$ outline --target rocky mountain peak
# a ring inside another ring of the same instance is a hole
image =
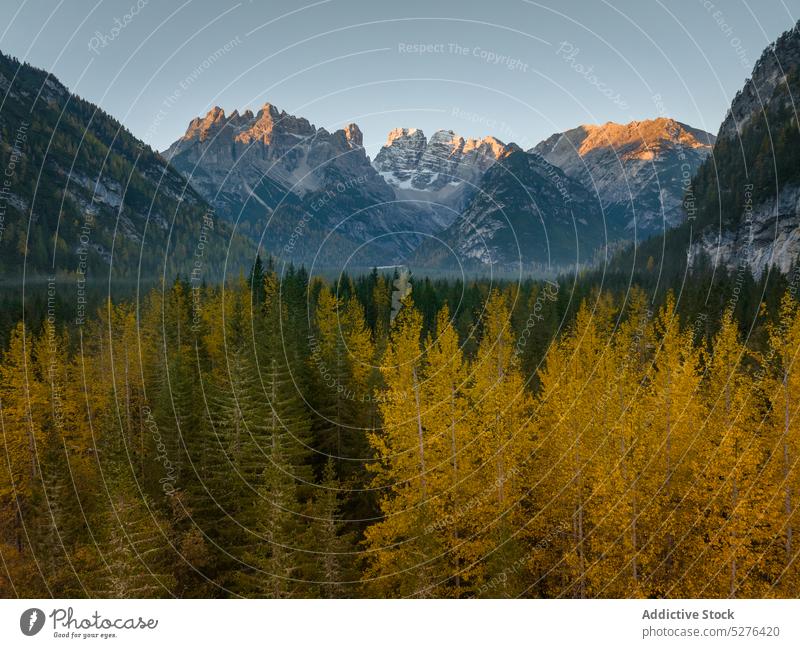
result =
[[[191,121],[183,138],[185,140],[196,139],[202,141],[206,139],[226,123],[226,116],[224,111],[220,106],[215,106],[203,117],[197,117]]]
[[[243,218],[257,221],[273,210],[291,203],[296,207],[309,200],[308,207],[313,213],[321,212],[324,204],[326,216],[337,213],[349,214],[350,209],[391,202],[394,197],[393,191],[372,167],[364,149],[362,132],[355,123],[333,132],[313,126],[307,119],[289,114],[266,102],[257,113],[233,111],[228,117],[221,108],[213,109],[206,117],[193,119],[184,136],[165,151],[164,155],[176,168],[187,176],[199,193],[232,219]],[[325,195],[324,200],[315,202],[313,196]]]
[[[800,21],[792,28],[786,31],[773,43],[765,49],[754,66],[751,76],[746,82],[744,86],[736,95],[718,133],[718,138],[730,139],[740,134],[753,119],[769,108],[787,108],[793,111],[796,100],[788,90],[797,77],[797,70],[800,65]]]
[[[373,163],[374,168],[383,176],[386,181],[395,186],[401,186],[405,183],[410,183],[412,177],[427,146],[427,139],[421,130],[414,128],[395,128],[389,134],[386,143],[377,154]]]
[[[373,165],[389,184],[400,190],[417,190],[440,191],[450,185],[458,185],[465,181],[474,184],[488,168],[508,151],[508,146],[493,137],[478,139],[466,139],[451,130],[438,130],[428,140],[419,128],[398,128],[390,131],[386,143],[376,156]]]
[[[621,124],[613,122],[597,125],[583,125],[565,132],[555,134],[531,149],[597,193],[605,209],[605,215],[611,229],[630,236],[635,228],[640,238],[681,223],[685,215],[682,207],[685,177],[689,179],[711,151],[715,136],[667,117]]]
[[[225,115],[225,111],[219,106],[215,106],[206,114],[206,119],[209,119],[213,121],[224,119]]]
[[[577,151],[579,155],[584,156],[599,149],[612,148],[622,157],[633,159],[653,159],[660,149],[677,146],[683,149],[710,149],[715,138],[710,134],[683,124],[673,119],[663,117],[650,120],[634,121],[624,124],[610,122],[600,125],[584,125],[575,130],[582,130],[585,136],[581,138]]]
[[[388,134],[387,141],[385,146],[390,146],[397,140],[408,140],[416,142],[422,142],[427,143],[424,133],[420,129],[412,128],[395,128]]]
[[[316,129],[304,118],[298,118],[288,114],[284,111],[280,111],[273,105],[266,102],[253,119],[248,123],[242,124],[236,136],[236,141],[248,144],[254,141],[259,141],[268,146],[275,137],[287,136],[294,137],[310,137],[316,134]]]
[[[363,148],[363,134],[359,127],[354,123],[350,123],[343,129],[346,140],[351,147],[358,147]]]
[[[269,102],[265,102],[259,112],[260,115],[269,115],[273,119],[277,119],[283,114],[285,115],[286,113],[281,111],[275,106]]]
[[[451,130],[437,130],[430,139],[429,144],[450,144],[454,151],[463,146],[464,138],[457,135]]]
[[[474,150],[485,148],[485,152],[492,156],[496,160],[508,155],[511,151],[520,149],[514,144],[506,144],[492,136],[488,136],[481,139],[468,139],[464,145],[464,153],[469,153]]]

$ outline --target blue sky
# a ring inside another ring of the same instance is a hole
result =
[[[227,111],[259,108],[266,101],[331,130],[355,121],[364,132],[367,151],[373,156],[393,127],[417,127],[429,134],[442,127],[473,137],[492,135],[528,148],[549,135],[583,123],[622,122],[664,115],[715,133],[736,91],[740,89],[764,47],[800,18],[800,0],[560,1],[496,0],[492,2],[308,0],[289,1],[115,0],[5,0],[0,50],[51,71],[73,90],[121,120],[133,133],[161,151],[182,134],[190,120],[218,104]]]

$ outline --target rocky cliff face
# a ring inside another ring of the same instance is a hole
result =
[[[421,130],[414,128],[398,128],[390,131],[386,143],[376,155],[373,165],[389,184],[395,187],[405,187],[410,188],[414,183],[414,177],[421,158],[427,146],[427,139]]]
[[[786,273],[797,260],[800,253],[800,168],[797,162],[800,140],[793,98],[800,92],[800,22],[764,51],[755,66],[751,77],[734,99],[719,131],[713,153],[714,164],[704,164],[694,181],[693,190],[698,199],[698,236],[690,252],[690,258],[695,258],[702,251],[731,270],[748,266],[757,277],[769,266]]]
[[[800,38],[799,23],[794,28],[786,32],[763,52],[753,69],[751,76],[735,97],[718,133],[718,138],[734,138],[753,122],[753,118],[759,116],[765,108],[772,110],[791,105],[793,96],[787,92],[792,75],[800,65],[800,48],[798,44]]]
[[[205,117],[192,120],[184,136],[164,152],[164,156],[177,168],[191,179],[196,188],[223,207],[235,196],[247,195],[266,178],[298,196],[326,189],[332,178],[343,176],[359,178],[355,186],[362,194],[380,200],[391,200],[392,192],[371,167],[362,145],[362,135],[355,123],[331,133],[323,128],[317,129],[305,119],[292,116],[268,103],[256,114],[249,110],[240,115],[237,110],[228,116],[220,107],[214,107]]]
[[[258,113],[235,111],[227,116],[221,108],[214,108],[205,117],[192,120],[184,136],[163,154],[227,219],[237,223],[246,234],[262,243],[268,251],[298,263],[318,263],[339,268],[353,254],[360,265],[394,263],[418,244],[422,237],[442,226],[437,220],[425,217],[427,205],[397,202],[394,190],[372,166],[364,150],[361,131],[354,123],[333,132],[316,127],[303,118],[293,116],[266,103]]]
[[[373,166],[394,190],[397,198],[401,200],[426,202],[432,218],[443,228],[451,224],[475,192],[483,174],[499,159],[516,149],[515,145],[507,145],[493,137],[486,137],[482,139],[466,139],[449,130],[438,130],[428,140],[421,130],[402,128],[391,131],[385,144],[376,156]]]
[[[712,263],[723,265],[733,272],[738,272],[746,267],[758,278],[765,268],[773,268],[787,274],[797,260],[800,249],[800,186],[793,184],[783,187],[775,201],[764,202],[752,209],[742,224],[734,229],[709,229],[703,232],[698,241],[692,246],[689,260],[691,264],[699,253],[705,253]]]
[[[509,147],[492,136],[479,139],[465,139],[448,130],[437,130],[428,141],[421,130],[404,128],[391,131],[387,141],[376,157],[373,165],[394,188],[436,191],[450,185],[457,185],[465,181],[473,183],[497,160],[507,154]]]
[[[537,145],[533,150],[596,193],[601,200],[608,229],[616,235],[640,240],[678,224],[686,217],[681,201],[694,173],[710,152],[715,139],[713,135],[670,119],[660,119],[619,124],[611,122],[601,125],[586,125],[554,135]]]

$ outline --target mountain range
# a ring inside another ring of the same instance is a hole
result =
[[[666,118],[622,125],[585,126],[554,135],[527,153],[490,135],[481,139],[464,138],[449,130],[438,130],[429,138],[418,128],[395,128],[372,162],[366,154],[360,129],[354,123],[332,133],[266,103],[258,113],[233,111],[229,116],[219,106],[192,121],[183,136],[164,152],[164,157],[239,230],[280,257],[284,252],[293,262],[338,267],[345,263],[360,266],[413,263],[417,268],[439,270],[506,268],[521,262],[525,268],[562,268],[590,262],[605,246],[623,240],[647,237],[681,221],[681,198],[690,178],[710,151],[714,136]]]
[[[800,32],[793,28],[764,51],[742,91],[737,94],[716,136],[669,118],[582,126],[552,135],[528,151],[489,135],[480,139],[465,138],[447,129],[427,136],[418,128],[393,129],[373,161],[365,152],[361,130],[353,123],[332,132],[266,103],[259,110],[227,113],[219,106],[190,122],[184,135],[159,155],[100,109],[74,95],[49,74],[0,54],[0,89],[6,95],[0,117],[0,155],[13,180],[0,189],[0,274],[9,279],[57,274],[112,275],[130,280],[190,272],[198,241],[204,240],[206,278],[211,279],[251,264],[255,247],[280,259],[324,271],[410,263],[416,271],[517,271],[547,274],[590,265],[633,241],[642,246],[638,263],[666,252],[694,260],[708,257],[731,268],[743,264],[756,274],[773,265],[787,273],[800,249],[798,130],[791,97],[800,83]]]
[[[344,264],[361,267],[400,262],[426,238],[454,220],[456,214],[436,203],[435,196],[447,193],[432,176],[429,190],[413,197],[403,195],[403,190],[391,183],[371,163],[364,149],[361,131],[354,123],[332,133],[266,103],[258,113],[233,111],[228,117],[219,106],[191,122],[184,136],[167,149],[163,156],[217,209],[244,234],[263,244],[268,251],[287,260],[325,268],[340,267]],[[440,162],[432,151],[427,169]]]

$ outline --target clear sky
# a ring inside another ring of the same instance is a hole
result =
[[[216,0],[3,0],[3,25],[0,29],[0,50],[51,71],[72,90],[121,120],[136,135],[161,151],[182,134],[190,120],[215,105],[231,110],[258,109],[265,101],[332,130],[355,121],[364,132],[367,151],[373,156],[393,127],[419,127],[428,134],[445,127],[469,137],[492,135],[528,148],[549,135],[583,123],[622,122],[665,115],[715,133],[735,93],[740,89],[764,47],[800,19],[800,0],[540,0],[439,1],[329,0]]]

